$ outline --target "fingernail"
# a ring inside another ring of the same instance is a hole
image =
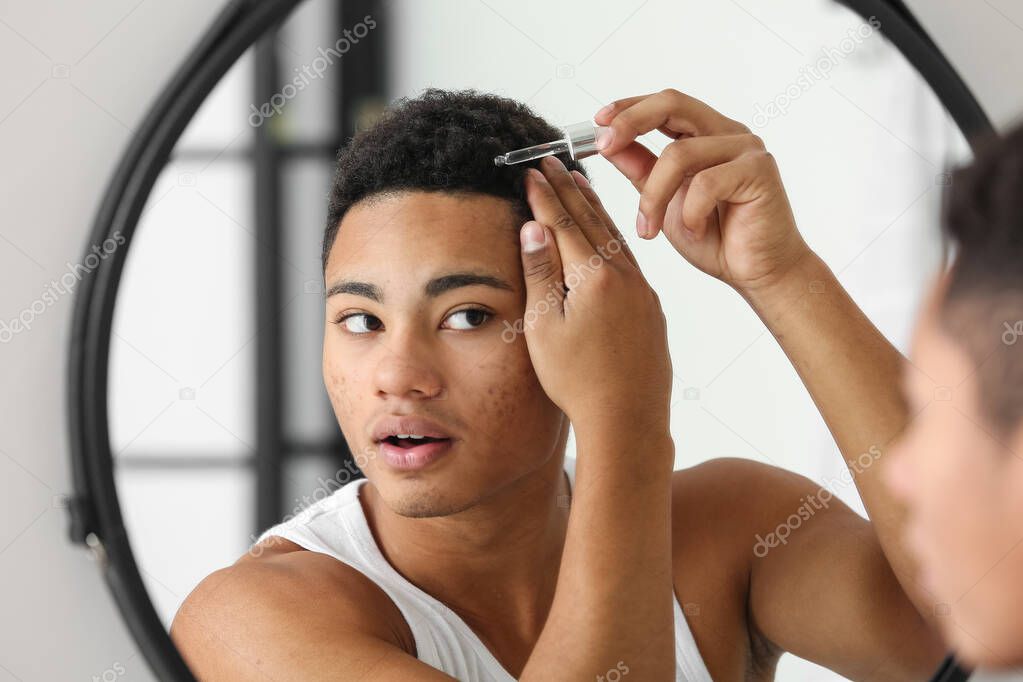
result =
[[[576,170],[572,170],[571,173],[575,180],[578,186],[582,188],[590,188],[590,184],[586,178],[580,172]]]
[[[523,250],[528,253],[532,253],[543,249],[546,243],[546,233],[536,221],[528,221],[520,231],[520,241]]]
[[[613,103],[603,106],[595,115],[595,118],[601,117],[609,114],[613,111],[614,107]]]
[[[533,167],[529,167],[526,171],[527,175],[537,182],[546,182],[546,179],[542,172],[537,169]]]
[[[614,129],[609,127],[602,127],[597,133],[595,140],[595,145],[597,149],[602,151],[610,145],[614,137]]]
[[[636,226],[638,235],[641,237],[646,237],[648,232],[648,223],[647,219],[641,210],[637,215]]]

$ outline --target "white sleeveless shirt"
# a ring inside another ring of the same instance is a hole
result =
[[[329,555],[358,570],[383,589],[399,609],[409,626],[415,641],[418,659],[464,682],[513,682],[515,678],[505,669],[471,629],[454,611],[407,580],[393,568],[380,551],[373,536],[358,498],[360,489],[369,479],[362,478],[346,484],[327,497],[307,507],[295,516],[264,531],[254,545],[273,535],[285,538],[308,550]],[[676,596],[673,598],[676,659],[676,682],[712,682]],[[565,468],[572,490],[575,474],[575,458],[565,457]]]

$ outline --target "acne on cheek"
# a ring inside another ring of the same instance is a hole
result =
[[[500,421],[507,418],[509,414],[514,412],[516,406],[522,399],[522,391],[515,387],[507,385],[494,384],[487,387],[485,400],[481,401],[488,420]]]
[[[485,397],[481,402],[487,417],[499,422],[534,406],[546,405],[546,396],[526,355],[525,360],[519,360],[483,363],[476,368],[484,376],[501,377],[496,382],[487,384],[483,390]]]
[[[352,413],[352,404],[349,398],[347,386],[347,382],[344,376],[335,369],[328,366],[326,369],[326,385],[329,397],[333,406],[337,417],[340,419]]]

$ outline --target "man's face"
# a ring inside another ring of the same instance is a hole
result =
[[[949,643],[967,663],[1000,666],[1023,663],[1023,441],[1018,432],[1010,438],[997,437],[981,411],[976,362],[939,324],[937,307],[944,287],[940,281],[931,293],[917,327],[903,382],[912,420],[891,451],[885,473],[888,484],[909,509],[906,537],[919,563],[918,581],[938,603],[938,620]]]
[[[466,509],[545,464],[563,445],[568,423],[561,410],[551,402],[536,379],[523,335],[507,331],[524,314],[525,294],[518,239],[519,224],[508,201],[496,197],[425,192],[404,192],[360,202],[345,213],[324,272],[328,290],[323,359],[324,381],[341,429],[359,464],[391,510],[406,516],[439,516]],[[395,415],[421,417],[436,423],[452,437],[450,447],[440,458],[413,472],[389,465],[373,435],[379,419]],[[342,282],[367,284],[345,287],[346,291],[330,295],[331,288]],[[453,274],[482,276],[481,282],[471,278],[442,279]]]

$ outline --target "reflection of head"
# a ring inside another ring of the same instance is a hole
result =
[[[941,312],[941,323],[952,339],[961,344],[978,368],[981,406],[993,429],[1001,435],[1011,432],[1023,417],[1023,342],[1023,319],[1023,126],[979,154],[973,164],[955,174],[948,198],[945,229],[959,248],[953,269],[949,275]]]
[[[540,385],[522,330],[526,304],[518,229],[532,215],[524,195],[524,166],[496,167],[492,157],[510,150],[559,138],[559,131],[514,100],[467,91],[428,90],[422,97],[398,102],[373,127],[358,134],[339,155],[337,173],[331,193],[323,259],[326,295],[323,353],[323,381],[350,451],[369,453],[359,465],[385,505],[395,513],[407,517],[447,516],[479,506],[510,512],[509,504],[530,504],[544,486],[558,480],[568,431],[567,418]],[[400,416],[428,420],[452,442],[441,460],[409,473],[396,468],[374,433],[381,420]]]
[[[911,416],[887,463],[889,486],[908,508],[905,536],[920,568],[916,579],[933,601],[935,621],[960,657],[972,665],[997,666],[1023,663],[1023,543],[1023,327],[1023,132],[1022,128],[979,154],[973,164],[955,174],[947,202],[944,228],[959,249],[952,269],[936,281],[915,331],[912,358],[903,377]]]
[[[356,135],[339,153],[335,178],[330,193],[322,259],[325,266],[341,220],[350,207],[366,197],[401,190],[438,191],[452,193],[472,192],[509,199],[523,222],[533,217],[525,200],[524,171],[530,164],[497,167],[492,158],[507,151],[557,139],[563,136],[559,130],[538,116],[526,105],[511,99],[470,90],[452,91],[430,88],[417,98],[401,98],[390,107],[376,124]],[[581,165],[562,155],[567,167],[586,174]]]

